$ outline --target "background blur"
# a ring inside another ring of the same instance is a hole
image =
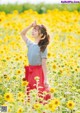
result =
[[[17,4],[24,3],[31,3],[35,4],[43,2],[48,3],[61,3],[61,1],[59,0],[11,0],[13,1],[9,0],[5,1],[7,0],[0,0],[0,4],[15,3],[19,3]]]
[[[19,14],[20,13],[26,10],[31,9],[35,11],[36,11],[41,14],[42,13],[46,13],[48,9],[49,10],[56,9],[63,10],[74,11],[75,10],[80,11],[80,4],[78,3],[68,3],[70,4],[66,3],[61,3],[61,0],[0,0],[0,11],[5,11],[5,13],[12,13],[13,10],[18,10]],[[76,1],[78,0],[74,0]]]

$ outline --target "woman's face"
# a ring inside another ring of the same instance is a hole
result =
[[[32,35],[35,39],[36,38],[39,36],[39,31],[37,27],[36,27],[32,29]]]

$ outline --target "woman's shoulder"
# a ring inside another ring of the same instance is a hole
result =
[[[34,44],[32,40],[31,39],[27,39],[26,43],[27,45],[27,47],[29,47]]]

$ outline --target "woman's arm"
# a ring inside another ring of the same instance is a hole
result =
[[[44,57],[42,60],[42,66],[44,74],[44,84],[48,84],[47,73],[47,72],[46,59]]]
[[[26,42],[28,39],[26,36],[26,32],[32,27],[32,24],[26,28],[22,30],[20,34],[21,34],[23,40]]]
[[[25,42],[29,39],[26,37],[26,32],[31,28],[35,26],[36,26],[36,21],[33,22],[33,23],[26,28],[21,31],[20,34]]]

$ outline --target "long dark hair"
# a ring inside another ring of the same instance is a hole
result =
[[[40,48],[40,51],[44,52],[44,51],[49,43],[50,41],[50,37],[48,33],[47,34],[47,30],[45,26],[43,25],[37,25],[33,28],[36,28],[37,27],[39,31],[40,34],[42,34],[41,39],[38,44]]]

